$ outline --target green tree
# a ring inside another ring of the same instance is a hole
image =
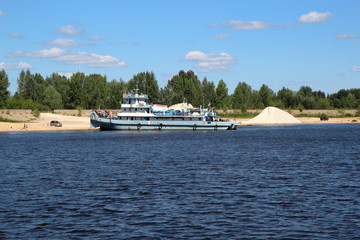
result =
[[[170,87],[167,84],[165,87],[160,89],[160,102],[165,104],[168,105],[172,105],[172,99],[173,99]]]
[[[107,83],[106,88],[106,99],[105,97],[106,104],[106,108],[113,109],[120,109],[122,101],[123,101],[123,94],[126,93],[126,83],[121,79],[118,81],[114,79],[112,81]]]
[[[256,109],[263,109],[264,107],[264,105],[260,96],[259,91],[255,90],[252,93],[251,97],[252,101],[252,107]]]
[[[357,107],[358,104],[356,98],[354,94],[350,93],[349,92],[345,99],[343,99],[345,108],[353,109]]]
[[[277,99],[279,99],[284,107],[285,108],[294,108],[296,107],[296,103],[295,92],[287,88],[283,87],[282,89],[278,91],[277,95]]]
[[[313,109],[316,107],[316,103],[314,95],[312,94],[312,90],[310,87],[306,86],[302,86],[296,94],[297,102],[297,103],[301,105],[306,109]]]
[[[172,79],[168,81],[167,88],[166,92],[168,93],[169,101],[170,105],[178,103],[185,101],[195,106],[198,106],[202,104],[202,94],[201,83],[198,78],[193,71],[186,71],[181,70],[178,74],[172,77]]]
[[[264,83],[259,90],[259,95],[262,103],[264,107],[267,107],[272,105],[273,103],[274,92],[266,85]]]
[[[1,72],[0,70],[0,108],[1,108],[5,107],[7,99],[10,97],[10,92],[8,90],[8,86],[9,88],[10,84],[8,80],[8,76],[5,71],[4,68]]]
[[[64,76],[59,75],[61,74],[56,73],[52,73],[50,76],[45,79],[45,81],[47,86],[49,85],[53,86],[56,90],[61,96],[62,102],[64,106],[64,108],[72,108],[72,106],[70,106],[69,92],[70,90],[70,83],[68,79]]]
[[[70,108],[74,109],[77,107],[84,107],[85,103],[85,94],[84,90],[85,80],[86,77],[84,73],[78,72],[74,74],[73,74],[70,80],[69,85],[70,86],[69,93],[69,104]]]
[[[17,95],[21,96],[22,97],[26,100],[27,99],[33,99],[33,98],[35,91],[35,86],[34,77],[30,72],[28,68],[27,71],[22,70],[19,75],[19,78],[17,79],[18,85]]]
[[[50,85],[45,88],[44,95],[43,103],[51,109],[53,110],[56,109],[62,109],[63,107],[62,99],[61,94],[57,92],[55,88],[51,85]]]
[[[251,86],[250,86],[244,82],[239,82],[232,96],[233,106],[233,108],[237,109],[241,109],[245,110],[251,107],[251,99],[252,91]]]
[[[99,74],[92,74],[90,75],[85,77],[84,84],[84,102],[83,107],[86,108],[91,109],[104,108],[105,106],[106,90],[105,92],[107,82],[106,77],[107,76],[102,76]]]
[[[228,107],[228,89],[225,82],[221,79],[218,84],[217,89],[216,87],[216,92],[215,103],[217,108],[224,109]]]
[[[20,72],[19,77],[17,80],[18,84],[18,89],[16,94],[22,97],[26,100],[32,100],[33,102],[42,103],[42,101],[44,97],[44,93],[46,85],[44,80],[42,76],[38,73],[34,74],[36,75],[30,73],[29,68],[26,72],[23,70]]]
[[[34,86],[35,91],[32,98],[31,99],[35,102],[39,103],[43,103],[44,96],[46,86],[44,78],[38,73],[37,73],[33,76],[33,80]]]
[[[330,104],[328,100],[329,99],[319,98],[316,100],[318,109],[328,109],[330,108]]]
[[[138,75],[133,75],[132,79],[128,81],[127,86],[127,91],[131,91],[137,87],[139,90],[139,94],[143,93],[148,95],[149,101],[149,102],[153,103],[154,102],[159,101],[160,95],[159,86],[158,88],[158,83],[153,72],[151,72],[145,71],[147,72],[143,72],[136,74]]]
[[[216,94],[215,89],[215,85],[213,81],[207,81],[207,78],[205,77],[202,82],[202,86],[201,84],[202,90],[202,96],[203,102],[202,100],[202,105],[204,108],[210,103],[215,104],[215,98]]]

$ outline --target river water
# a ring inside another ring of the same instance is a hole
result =
[[[240,127],[235,131],[222,131],[124,132],[74,132],[16,133],[0,134],[0,239],[304,239],[360,239],[360,124],[261,126]]]

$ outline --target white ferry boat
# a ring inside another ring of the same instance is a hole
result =
[[[117,116],[111,116],[111,112],[102,110],[103,111],[91,110],[90,117],[91,128],[99,128],[102,130],[236,130],[236,120],[222,120],[207,109],[196,109],[185,107],[185,109],[179,110],[168,109],[166,105],[161,105],[155,104],[151,105],[147,104],[148,96],[144,94],[139,94],[137,89],[132,92],[122,96],[124,101],[121,105],[121,111],[117,113]]]

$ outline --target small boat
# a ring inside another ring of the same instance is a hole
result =
[[[156,104],[147,104],[148,96],[144,94],[138,94],[138,89],[135,90],[127,94],[123,94],[123,99],[124,101],[121,105],[121,110],[116,116],[112,116],[110,111],[102,110],[91,110],[90,115],[90,123],[92,128],[100,128],[100,130],[236,130],[236,120],[223,120],[213,114],[214,112],[207,109],[197,108],[197,109],[185,107],[185,109],[179,110],[169,109],[166,105]]]

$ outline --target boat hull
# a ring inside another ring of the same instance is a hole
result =
[[[96,128],[98,127],[102,130],[236,130],[236,122],[224,122],[216,121],[212,122],[194,121],[141,121],[132,121],[102,118],[96,119],[91,119],[91,127]]]

